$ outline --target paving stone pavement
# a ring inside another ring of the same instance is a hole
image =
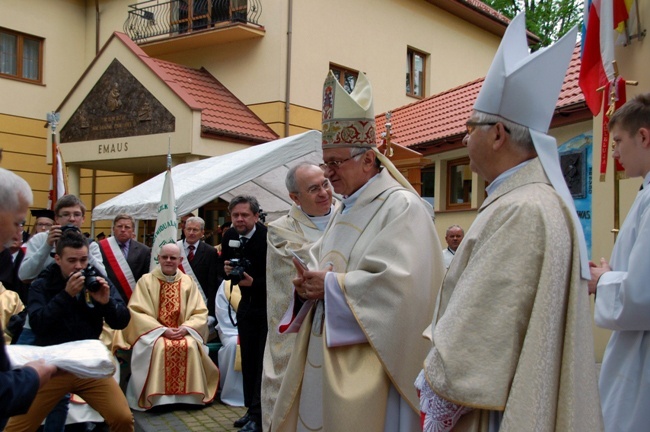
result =
[[[135,421],[135,432],[206,432],[239,431],[233,426],[233,422],[245,414],[247,408],[241,407],[230,407],[219,402],[215,402],[210,405],[203,407],[193,407],[189,405],[174,405],[166,407],[158,407],[146,412],[133,412]]]

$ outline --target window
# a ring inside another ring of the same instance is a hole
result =
[[[426,59],[428,54],[409,48],[407,50],[406,79],[406,93],[407,95],[419,98],[423,98],[425,93]]]
[[[465,158],[454,160],[447,162],[447,210],[458,209],[469,209],[471,205],[472,183],[472,173],[469,164],[469,158]]]
[[[42,81],[42,61],[43,39],[36,37],[27,35],[2,28],[0,28],[0,76],[14,78],[22,80],[41,83]]]
[[[422,198],[434,206],[435,188],[435,165],[434,165],[423,168],[421,171],[421,194]]]
[[[342,87],[349,93],[353,91],[358,75],[358,71],[354,71],[331,63],[329,64],[330,69],[338,80]]]

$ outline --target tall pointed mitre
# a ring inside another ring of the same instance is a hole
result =
[[[372,90],[371,86],[364,73],[359,73],[355,86],[349,95],[330,70],[324,84],[323,95],[322,128],[323,149],[342,147],[376,147],[375,136],[375,123]]]
[[[371,84],[363,73],[359,72],[353,91],[349,93],[341,86],[338,80],[330,70],[324,82],[323,93],[322,124],[322,149],[341,148],[350,148],[354,147],[372,149],[381,163],[401,185],[417,194],[413,187],[404,177],[389,159],[377,150],[377,146],[375,138],[375,119]],[[424,201],[430,213],[434,214],[430,204]]]
[[[513,19],[507,29],[475,103],[474,110],[500,116],[515,123],[528,127],[538,156],[548,178],[555,189],[571,211],[573,222],[577,230],[580,247],[582,278],[590,279],[588,254],[584,235],[573,200],[561,171],[556,139],[547,134],[576,41],[577,28],[574,28],[557,42],[551,46],[531,54],[527,45],[525,22],[525,14],[522,12]]]

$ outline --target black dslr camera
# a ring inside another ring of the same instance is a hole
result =
[[[229,245],[233,250],[235,257],[230,259],[230,266],[233,267],[230,274],[230,280],[233,285],[238,285],[243,278],[244,280],[244,272],[251,266],[251,262],[247,258],[243,257],[243,250],[244,248],[242,244],[239,240],[230,240]]]
[[[238,285],[241,280],[244,279],[244,273],[251,264],[249,260],[245,258],[241,257],[242,258],[234,258],[230,259],[230,264],[233,268],[230,274],[230,278],[233,285]]]
[[[71,230],[76,231],[80,233],[80,228],[73,224],[67,224],[60,227],[60,229],[62,234],[69,230]]]
[[[99,274],[97,270],[91,265],[88,265],[86,268],[81,270],[81,275],[85,277],[84,284],[85,288],[90,292],[96,292],[100,290],[102,286],[100,282],[97,278]]]

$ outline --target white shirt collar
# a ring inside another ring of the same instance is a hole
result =
[[[519,170],[531,162],[534,159],[529,159],[507,170],[502,173],[491,183],[486,187],[486,191],[488,195],[494,192],[498,186]]]
[[[342,198],[343,207],[342,214],[347,214],[352,208],[356,203],[359,197],[362,193],[371,183],[377,179],[378,173],[367,181],[365,184],[351,195],[346,197]]]

